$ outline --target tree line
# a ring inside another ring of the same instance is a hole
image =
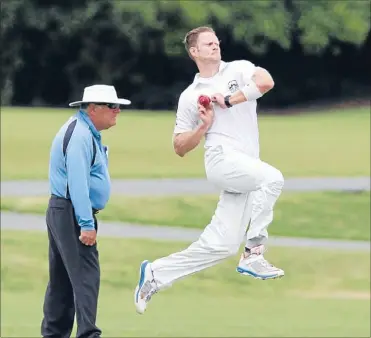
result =
[[[187,31],[197,26],[209,25],[215,29],[221,42],[223,60],[247,59],[269,70],[275,79],[276,85],[273,91],[262,99],[262,105],[280,107],[314,100],[329,99],[337,100],[345,96],[360,96],[370,90],[371,57],[370,0],[330,1],[288,0],[200,1],[84,0],[6,0],[1,3],[1,73],[0,84],[2,105],[40,105],[65,106],[68,102],[81,98],[83,87],[95,83],[113,84],[120,94],[131,99],[135,109],[175,109],[180,92],[192,81],[197,69],[186,53],[182,41]]]

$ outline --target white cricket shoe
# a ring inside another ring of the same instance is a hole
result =
[[[146,260],[141,263],[139,271],[139,281],[134,294],[134,299],[137,313],[142,314],[145,312],[147,305],[151,298],[153,294],[154,294],[158,291],[150,265],[150,261]]]
[[[241,274],[254,277],[254,278],[263,280],[279,278],[284,276],[284,271],[281,269],[276,267],[271,264],[264,258],[263,254],[265,250],[264,245],[260,245],[251,249],[250,254],[247,255],[243,252],[236,270]]]

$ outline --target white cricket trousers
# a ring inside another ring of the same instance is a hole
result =
[[[156,260],[151,264],[155,280],[160,290],[169,287],[175,281],[201,270],[211,267],[225,259],[236,254],[245,238],[246,242],[245,246],[251,248],[261,244],[268,238],[267,228],[273,219],[273,208],[282,190],[284,183],[284,178],[280,171],[259,159],[252,158],[243,152],[222,146],[216,146],[205,150],[205,167],[208,180],[221,189],[220,197],[214,214],[198,240],[184,250]]]

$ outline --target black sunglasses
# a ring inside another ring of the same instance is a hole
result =
[[[108,103],[93,103],[97,105],[102,105],[106,106],[110,109],[116,109],[120,108],[120,104]]]

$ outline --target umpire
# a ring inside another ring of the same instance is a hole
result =
[[[102,145],[100,131],[114,126],[121,105],[130,105],[130,100],[118,99],[115,88],[107,85],[94,85],[85,88],[82,101],[69,103],[71,107],[80,106],[79,111],[63,125],[54,138],[51,149],[49,171],[51,194],[46,215],[49,244],[49,278],[44,301],[43,312],[44,316],[41,325],[41,336],[46,337],[70,337],[73,328],[75,312],[77,323],[77,338],[101,337],[101,330],[96,326],[97,308],[100,280],[100,266],[96,241],[97,231],[97,220],[95,214],[106,206],[110,193],[110,179],[108,169],[107,147]]]

